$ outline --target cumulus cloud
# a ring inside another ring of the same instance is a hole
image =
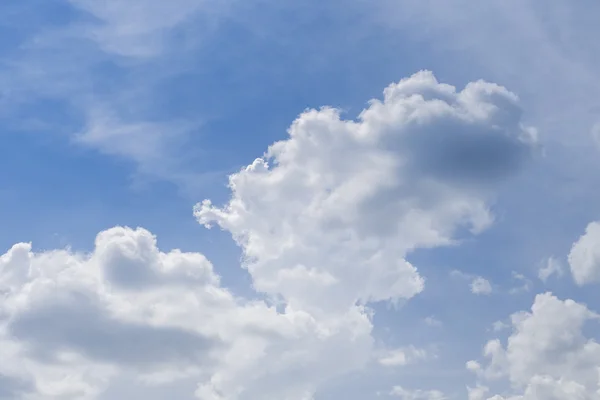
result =
[[[490,340],[485,347],[484,354],[488,361],[486,367],[475,361],[468,362],[467,368],[475,372],[483,379],[494,379],[507,378],[513,387],[520,389],[522,393],[507,397],[495,396],[489,398],[496,400],[532,400],[597,399],[600,380],[597,361],[600,356],[600,345],[592,338],[587,338],[583,331],[586,321],[597,320],[599,316],[584,305],[571,300],[561,300],[549,293],[537,295],[530,312],[525,311],[513,314],[511,318],[513,331],[505,346],[498,340]]]
[[[430,72],[422,72],[385,88],[383,100],[372,100],[356,120],[343,120],[338,109],[307,110],[290,126],[288,138],[272,145],[265,155],[230,177],[231,199],[224,207],[215,207],[208,199],[195,207],[195,217],[206,226],[217,225],[230,232],[244,252],[243,265],[251,275],[254,289],[266,300],[239,299],[223,286],[209,261],[202,254],[159,250],[155,236],[146,230],[116,227],[100,233],[90,254],[59,250],[35,253],[29,243],[18,243],[0,257],[0,358],[0,376],[29,386],[43,398],[93,399],[123,373],[131,373],[148,385],[194,378],[198,383],[195,395],[202,400],[245,400],[249,399],[310,400],[322,383],[363,367],[373,358],[372,315],[369,303],[409,299],[424,290],[424,279],[405,257],[412,250],[456,243],[457,231],[478,233],[493,221],[488,206],[497,185],[527,159],[535,143],[534,132],[522,126],[516,96],[499,86],[483,82],[470,83],[462,91],[438,82]],[[397,391],[396,395],[411,399],[442,399],[438,392]]]
[[[546,282],[550,276],[555,275],[559,277],[563,275],[564,271],[562,263],[554,257],[549,257],[546,261],[540,268],[538,272],[538,276],[541,281]]]
[[[289,129],[289,138],[273,144],[263,156],[230,177],[231,199],[224,207],[216,207],[208,200],[196,205],[195,216],[207,226],[217,225],[230,233],[243,250],[245,267],[251,275],[256,290],[283,301],[289,308],[305,310],[318,321],[336,321],[339,315],[365,315],[362,306],[371,302],[411,298],[423,290],[424,280],[404,256],[414,249],[451,244],[459,226],[478,233],[493,221],[487,205],[496,185],[528,157],[535,143],[535,132],[522,126],[516,96],[500,86],[479,81],[468,85],[461,92],[449,85],[438,83],[432,73],[424,71],[386,87],[383,100],[372,100],[356,120],[343,120],[337,109],[308,110],[299,116]],[[365,323],[360,334],[369,336],[369,326]]]
[[[471,286],[471,291],[473,294],[480,295],[488,295],[492,293],[492,287],[490,283],[487,279],[480,277],[476,277],[471,283],[470,288]]]
[[[154,238],[148,231],[114,228],[98,235],[95,251],[88,255],[73,253],[66,250],[33,253],[29,244],[17,244],[0,258],[0,290],[5,296],[0,308],[0,338],[4,362],[0,369],[0,373],[32,383],[41,395],[74,398],[87,398],[99,393],[104,382],[122,368],[132,368],[141,373],[180,374],[182,368],[197,369],[211,360],[222,341],[218,334],[207,329],[201,319],[190,321],[177,316],[182,312],[186,317],[201,316],[202,311],[225,304],[235,305],[234,299],[226,291],[218,288],[218,281],[209,262],[201,254],[158,251]]]
[[[293,380],[295,370],[304,366],[304,373],[311,382],[327,377],[327,370],[341,372],[355,365],[354,357],[367,356],[371,338],[360,331],[371,328],[367,316],[358,312],[339,315],[334,322],[317,324],[308,313],[287,309],[283,315],[264,302],[242,301],[220,286],[210,263],[199,253],[165,252],[158,251],[155,238],[144,229],[113,228],[98,235],[94,251],[89,254],[77,254],[65,250],[33,253],[29,244],[18,244],[2,256],[0,290],[4,295],[4,301],[0,306],[0,338],[3,363],[0,367],[0,375],[28,382],[45,398],[93,398],[121,373],[131,371],[144,381],[163,383],[189,377],[227,388],[233,383],[236,391],[223,394],[223,399],[252,398],[257,390],[268,398],[295,398],[305,388]],[[218,372],[222,363],[243,373],[233,382]],[[208,392],[202,385],[197,394],[202,399],[220,398],[217,391]],[[242,387],[249,391],[249,397],[238,392]],[[265,383],[274,378],[281,384]],[[268,363],[264,369],[256,368],[264,362]],[[321,354],[325,359],[314,359]]]
[[[451,276],[463,280],[471,281],[469,285],[471,293],[478,295],[489,295],[492,293],[493,289],[491,282],[483,277],[470,274],[457,270],[452,270],[450,273]]]
[[[290,138],[271,145],[265,156],[230,177],[231,201],[223,208],[214,207],[208,199],[196,207],[196,215],[200,222],[208,226],[215,224],[230,232],[242,247],[246,256],[246,265],[259,291],[281,295],[290,303],[307,307],[323,303],[323,295],[336,292],[335,300],[326,307],[343,309],[356,303],[410,297],[422,290],[423,281],[413,266],[403,260],[406,253],[416,248],[451,244],[457,228],[461,226],[478,233],[493,221],[486,202],[490,195],[490,185],[510,172],[531,150],[535,134],[522,126],[516,96],[499,86],[483,82],[472,83],[458,93],[453,86],[438,83],[430,72],[421,72],[386,88],[383,101],[373,99],[356,121],[342,120],[338,110],[327,108],[306,111],[294,122],[289,131]],[[480,165],[482,159],[488,160],[490,165]]]
[[[586,228],[585,233],[574,243],[568,256],[568,260],[571,272],[576,284],[581,285],[600,282],[600,222],[591,222]]]
[[[489,391],[489,388],[481,385],[479,385],[475,387],[467,387],[468,396],[468,400],[485,400],[486,395]]]

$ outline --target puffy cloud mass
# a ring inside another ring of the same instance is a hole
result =
[[[471,286],[471,291],[473,294],[480,295],[488,295],[492,293],[492,288],[491,284],[487,279],[480,277],[476,277],[472,282],[470,286]]]
[[[470,83],[459,93],[451,86],[438,83],[430,72],[422,72],[385,88],[383,101],[373,99],[357,120],[342,120],[338,110],[327,108],[306,111],[291,126],[288,139],[272,144],[265,155],[229,179],[233,198],[224,208],[215,208],[208,199],[195,209],[200,222],[207,225],[216,224],[230,232],[244,250],[246,265],[258,291],[283,297],[288,304],[305,309],[343,310],[357,303],[408,298],[423,290],[423,280],[412,265],[403,260],[406,253],[416,248],[450,244],[457,227],[466,227],[478,233],[493,221],[486,203],[494,185],[527,158],[535,141],[534,131],[522,127],[516,96],[499,86],[483,82]]]
[[[45,399],[92,399],[128,372],[144,385],[160,385],[193,378],[198,384],[195,395],[202,400],[309,400],[322,383],[365,366],[373,357],[372,321],[368,303],[409,299],[423,290],[425,280],[405,258],[409,251],[454,243],[459,228],[478,233],[493,221],[487,205],[497,184],[528,158],[535,143],[534,132],[522,126],[516,96],[499,86],[483,82],[470,83],[461,91],[436,81],[430,72],[422,72],[385,88],[383,100],[372,100],[356,120],[343,120],[338,109],[307,110],[291,125],[288,138],[270,146],[265,155],[230,177],[231,199],[224,207],[214,207],[208,199],[195,207],[196,218],[205,226],[217,225],[230,232],[244,252],[243,262],[263,300],[241,299],[222,286],[210,262],[202,254],[159,250],[155,237],[146,230],[117,227],[98,234],[93,252],[83,254],[69,250],[34,252],[30,244],[18,243],[0,257],[0,359],[0,385],[7,390]]]
[[[581,285],[600,282],[600,222],[591,222],[587,227],[584,234],[573,244],[568,259],[572,275],[576,283]]]
[[[508,378],[513,387],[521,389],[521,393],[506,397],[499,396],[485,397],[488,388],[481,386],[470,390],[473,399],[504,400],[556,400],[575,399],[590,400],[599,398],[600,377],[598,366],[598,360],[600,356],[600,345],[592,338],[587,338],[584,334],[585,323],[590,320],[597,320],[600,316],[583,305],[571,300],[562,301],[550,293],[537,295],[530,312],[519,312],[511,316],[513,331],[504,347],[499,340],[490,340],[485,347],[484,354],[489,361],[485,367],[475,361],[470,361],[466,366],[484,379]]]

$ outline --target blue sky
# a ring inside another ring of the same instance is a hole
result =
[[[289,2],[220,0],[50,0],[5,1],[0,7],[0,168],[1,251],[0,268],[0,354],[8,366],[0,366],[0,395],[10,399],[75,399],[164,398],[218,400],[256,399],[303,400],[399,398],[403,400],[523,400],[598,399],[597,285],[600,281],[599,183],[600,53],[597,2],[430,0],[350,0]],[[120,356],[134,337],[141,344]]]

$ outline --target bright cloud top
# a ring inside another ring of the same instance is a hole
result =
[[[216,208],[207,200],[195,209],[199,221],[207,225],[214,223],[229,231],[243,248],[247,266],[257,290],[283,298],[287,304],[300,308],[342,310],[359,303],[410,298],[423,289],[423,281],[414,267],[403,259],[413,249],[451,244],[457,228],[462,226],[478,233],[493,221],[487,205],[493,186],[529,156],[535,141],[534,131],[522,127],[516,96],[500,86],[483,82],[472,83],[458,93],[453,86],[438,83],[431,72],[420,72],[385,89],[383,101],[373,99],[356,121],[341,119],[338,109],[307,110],[293,124],[289,131],[290,138],[271,145],[265,156],[229,178],[233,199],[223,208]]]
[[[502,396],[487,397],[484,385],[471,390],[472,399],[505,400],[553,400],[576,399],[597,399],[600,385],[597,360],[600,355],[600,344],[595,340],[584,335],[584,326],[589,321],[598,320],[599,316],[584,305],[571,300],[562,301],[550,293],[537,295],[530,312],[518,312],[511,316],[513,331],[504,347],[499,339],[488,341],[483,353],[490,362],[484,368],[477,361],[471,361],[466,365],[483,379],[492,380],[508,378],[512,386],[521,390],[521,394]]]
[[[28,393],[42,398],[93,399],[124,373],[134,372],[142,383],[150,385],[192,378],[198,382],[196,397],[205,400],[245,400],[249,399],[310,400],[324,382],[366,366],[373,358],[372,313],[367,307],[370,302],[406,300],[424,290],[424,278],[405,258],[411,250],[454,244],[459,227],[478,233],[493,221],[488,202],[493,198],[495,186],[528,159],[535,144],[535,132],[522,126],[516,96],[498,85],[480,81],[468,84],[462,91],[436,81],[431,72],[421,72],[385,88],[383,100],[372,100],[356,120],[342,120],[338,109],[307,110],[290,126],[288,139],[273,144],[264,156],[230,177],[231,200],[221,209],[204,200],[194,211],[201,224],[215,224],[230,232],[244,252],[244,266],[249,271],[256,291],[267,295],[268,301],[237,298],[223,286],[209,261],[200,253],[160,252],[155,237],[147,230],[116,227],[98,234],[93,252],[85,254],[64,250],[33,252],[30,244],[18,243],[0,258],[0,356],[0,377],[14,393]],[[395,390],[394,395],[411,399],[443,399],[440,392]]]
[[[569,264],[571,269],[572,276],[577,284],[581,285],[600,282],[600,222],[591,222],[587,227],[584,234],[573,244],[571,251],[568,257]]]

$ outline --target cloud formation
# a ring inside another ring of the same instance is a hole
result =
[[[473,294],[480,295],[488,295],[492,293],[492,287],[489,281],[484,278],[480,277],[476,277],[471,283],[471,291]]]
[[[545,282],[553,275],[560,277],[564,274],[564,270],[561,261],[553,257],[549,257],[541,267],[538,271],[538,275],[539,279]]]
[[[525,159],[535,142],[534,131],[522,127],[516,96],[500,86],[483,82],[471,83],[458,93],[453,86],[438,83],[430,72],[421,72],[386,88],[383,101],[373,99],[356,121],[342,120],[337,109],[308,110],[296,120],[289,131],[290,138],[273,144],[265,155],[229,179],[233,198],[224,208],[215,208],[208,200],[196,207],[196,215],[202,224],[216,224],[230,232],[242,247],[246,256],[246,265],[259,291],[283,296],[288,303],[309,307],[335,291],[335,302],[327,305],[333,309],[343,309],[354,304],[411,297],[422,290],[423,282],[412,265],[402,260],[408,251],[418,248],[451,244],[457,227],[464,227],[478,233],[493,221],[487,203],[491,195],[490,186],[513,169],[515,160]],[[479,166],[481,155],[486,152],[489,165]]]
[[[84,36],[96,42],[106,52],[113,53],[120,56],[142,58],[154,57],[166,51],[172,43],[172,30],[180,26],[191,19],[200,11],[207,12],[212,10],[213,14],[224,8],[228,1],[198,0],[172,0],[168,2],[135,0],[124,3],[117,0],[110,0],[99,2],[91,0],[69,0],[69,2],[79,9],[86,12],[95,19],[92,23],[83,25]]]
[[[343,120],[338,109],[307,110],[291,125],[288,138],[272,145],[265,155],[230,177],[231,199],[224,207],[215,207],[208,199],[195,207],[195,217],[206,226],[217,225],[230,233],[244,251],[243,265],[252,277],[253,287],[263,300],[238,298],[222,285],[210,262],[202,254],[159,250],[155,237],[147,230],[116,227],[98,234],[93,252],[83,254],[67,250],[33,252],[30,243],[17,243],[0,258],[0,354],[0,376],[27,386],[41,398],[94,399],[124,373],[133,373],[145,384],[162,384],[190,378],[199,382],[195,395],[202,400],[247,400],[252,399],[311,400],[319,387],[332,379],[365,367],[373,358],[372,315],[371,302],[408,300],[423,291],[425,280],[405,258],[413,250],[457,243],[459,229],[479,233],[494,220],[488,206],[499,183],[528,158],[535,144],[535,132],[523,126],[516,96],[498,85],[482,82],[469,83],[462,91],[438,82],[431,72],[421,72],[385,88],[383,100],[372,100],[356,120]],[[396,395],[442,399],[436,392],[400,392]]]
[[[576,284],[581,285],[600,282],[600,222],[591,222],[586,228],[585,233],[574,243],[568,256],[568,260],[571,272]]]
[[[536,295],[531,311],[524,311],[516,313],[511,316],[513,330],[505,346],[497,339],[488,341],[483,352],[488,362],[484,367],[477,361],[470,361],[466,366],[481,378],[487,380],[507,378],[512,386],[522,392],[506,396],[495,395],[487,400],[553,400],[576,399],[597,399],[600,382],[597,365],[597,360],[600,355],[600,346],[595,339],[586,337],[584,333],[585,324],[590,321],[597,321],[599,316],[584,305],[571,300],[561,300],[550,293]],[[476,399],[483,399],[487,390],[479,388],[472,390],[472,396]]]

